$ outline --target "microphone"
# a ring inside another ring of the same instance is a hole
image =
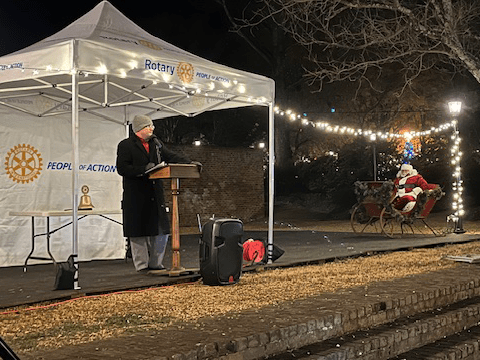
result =
[[[162,162],[161,156],[161,152],[162,144],[158,138],[155,134],[152,134],[151,138],[149,139],[153,139],[154,142],[156,146],[156,152],[158,164]]]
[[[158,147],[159,149],[163,146],[162,145],[158,138],[155,134],[152,134],[152,137],[151,135],[150,139],[154,139],[153,140]]]

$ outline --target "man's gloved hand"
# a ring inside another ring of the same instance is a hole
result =
[[[145,166],[145,172],[146,172],[155,166],[155,164],[151,162],[149,163]]]
[[[196,165],[199,172],[200,173],[201,173],[203,165],[199,162],[195,161],[193,161],[190,163]]]

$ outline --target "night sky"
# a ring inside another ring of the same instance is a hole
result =
[[[215,62],[248,71],[260,73],[257,63],[252,52],[247,60],[245,54],[251,51],[238,36],[228,31],[229,23],[221,7],[212,0],[184,0],[149,2],[136,1],[110,0],[110,3],[127,17],[149,33],[185,50]],[[13,0],[2,3],[0,7],[0,56],[8,54],[21,49],[45,38],[64,28],[95,7],[101,1],[97,0],[84,0],[73,3],[55,0],[46,1],[30,0]]]

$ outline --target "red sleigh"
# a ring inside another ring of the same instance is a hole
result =
[[[417,201],[414,208],[407,212],[403,212],[394,208],[392,202],[394,198],[394,185],[392,181],[357,181],[355,184],[355,192],[357,196],[357,203],[352,207],[351,222],[352,229],[356,233],[381,233],[391,238],[408,234],[425,234],[425,229],[429,233],[433,233],[436,237],[445,235],[431,227],[426,221],[437,200],[444,196],[438,184],[435,189],[425,191],[417,197]]]

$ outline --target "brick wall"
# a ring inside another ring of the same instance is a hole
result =
[[[180,179],[180,187],[179,206],[180,226],[197,226],[197,213],[199,214],[203,225],[213,214],[217,217],[231,217],[238,218],[245,222],[252,219],[263,218],[265,210],[264,193],[263,151],[256,149],[234,148],[222,148],[210,146],[178,145],[166,145],[169,149],[183,153],[192,160],[202,163],[203,167],[200,179]],[[167,205],[171,206],[170,180],[164,180],[165,193]]]

